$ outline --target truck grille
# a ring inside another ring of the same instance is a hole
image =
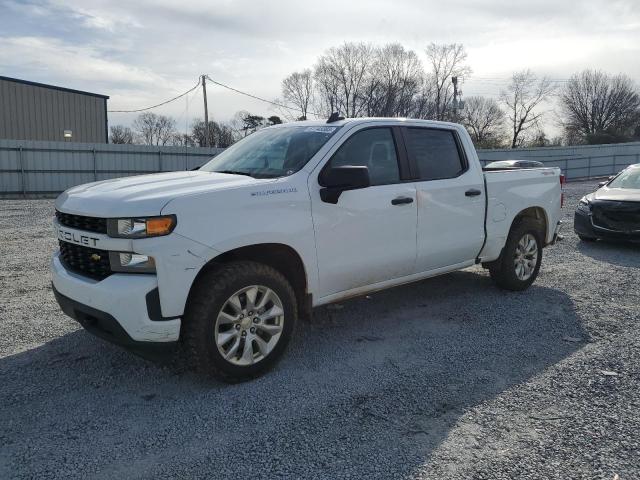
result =
[[[107,222],[106,218],[101,218],[84,216],[64,213],[56,210],[55,214],[57,219],[60,224],[75,229],[104,234],[107,234]]]
[[[608,202],[602,202],[594,203],[592,211],[592,219],[594,226],[614,231],[625,232],[640,231],[640,202],[616,202],[612,201]]]
[[[110,267],[109,256],[109,252],[90,248],[63,241],[59,241],[62,262],[66,268],[74,272],[96,279],[101,280],[107,277],[113,273]]]

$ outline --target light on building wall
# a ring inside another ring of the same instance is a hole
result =
[[[72,130],[64,130],[63,135],[65,139],[71,139],[72,137]]]

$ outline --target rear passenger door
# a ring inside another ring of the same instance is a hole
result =
[[[443,128],[406,127],[402,129],[408,157],[416,179],[418,215],[416,272],[423,272],[454,265],[474,259],[480,250],[484,240],[484,224],[485,192],[482,172],[474,165],[469,165],[460,140],[455,130]]]

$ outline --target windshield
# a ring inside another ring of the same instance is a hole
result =
[[[258,178],[271,178],[291,175],[303,167],[340,127],[336,126],[288,126],[259,130],[233,145],[201,167],[200,171],[243,174]]]
[[[636,189],[640,189],[640,168],[636,167],[624,171],[609,183],[607,187],[611,188]]]

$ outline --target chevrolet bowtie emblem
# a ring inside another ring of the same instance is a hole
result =
[[[92,261],[96,262],[100,261],[101,257],[99,254],[95,254],[95,253],[91,255],[90,258]]]

